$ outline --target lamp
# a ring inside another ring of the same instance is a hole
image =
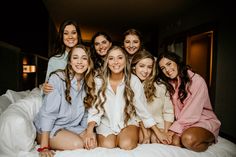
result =
[[[23,73],[35,73],[36,71],[36,66],[34,65],[23,65]]]

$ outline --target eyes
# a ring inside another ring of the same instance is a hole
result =
[[[129,40],[125,40],[124,42],[127,44],[131,43],[132,42],[136,44],[140,43],[140,41],[138,40],[131,40],[133,41]]]
[[[74,30],[70,32],[68,31],[64,31],[64,35],[69,35],[69,34],[73,35],[77,35],[77,32],[78,31]]]
[[[101,43],[97,42],[94,43],[95,46],[99,46],[101,44],[105,45],[106,44],[109,42],[107,40],[103,40]]]
[[[152,69],[154,67],[151,65],[139,64],[138,63],[138,67],[143,68],[147,67],[148,69]]]
[[[160,66],[160,69],[163,71],[168,67],[172,66],[172,62],[167,62],[164,66]]]
[[[109,56],[108,59],[110,61],[112,61],[116,59],[117,58],[118,60],[122,60],[124,57],[124,56],[120,55],[116,57],[112,56]]]
[[[84,55],[81,57],[77,56],[79,55],[76,55],[72,56],[73,61],[74,60],[82,58],[80,59],[87,61],[88,60],[88,56]]]

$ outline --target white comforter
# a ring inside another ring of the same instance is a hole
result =
[[[28,96],[10,105],[3,113],[0,117],[0,157],[38,157],[38,154],[36,150],[39,146],[34,141],[36,134],[34,126],[32,122],[33,118],[38,111],[41,105],[42,100],[39,89],[35,89],[30,92]],[[156,144],[146,144],[140,145],[136,148],[130,151],[122,150],[118,148],[112,149],[108,149],[99,147],[95,149],[91,150],[87,150],[83,149],[70,151],[57,151],[54,157],[145,157],[143,156],[152,157],[236,157],[236,145],[233,143],[221,137],[218,138],[218,143],[211,146],[209,148],[207,151],[199,153],[191,151],[181,148],[168,145]]]

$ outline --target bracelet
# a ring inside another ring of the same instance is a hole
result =
[[[37,151],[40,152],[44,151],[46,149],[50,150],[50,147],[41,147],[43,148],[38,148]]]

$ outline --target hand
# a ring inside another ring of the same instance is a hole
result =
[[[44,94],[48,94],[53,91],[53,86],[49,84],[46,82],[45,82],[42,87],[43,91]]]
[[[144,144],[149,144],[150,142],[150,137],[151,139],[150,135],[151,137],[151,133],[147,128],[146,130],[142,132],[143,136],[143,138],[141,142],[139,143]]]
[[[168,134],[159,130],[159,129],[156,128],[153,130],[157,138],[157,141],[158,143],[169,144],[171,143],[171,138],[169,138]]]
[[[53,150],[45,149],[39,153],[39,156],[42,157],[52,157],[56,154],[55,153]]]
[[[150,142],[150,137],[146,136],[148,137],[144,137],[142,142],[140,143],[143,144],[149,144]]]
[[[172,144],[173,137],[175,134],[173,131],[168,131],[167,134],[169,140]]]
[[[84,140],[85,148],[89,150],[90,149],[96,148],[97,147],[97,143],[96,134],[92,132],[91,133],[87,131],[84,137]]]

